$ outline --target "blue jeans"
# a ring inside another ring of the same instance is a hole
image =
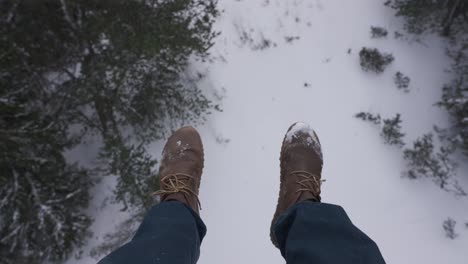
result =
[[[385,262],[377,246],[372,240],[356,227],[352,223],[343,209],[339,206],[309,201],[305,201],[292,206],[281,215],[273,227],[283,256],[289,264],[341,264],[345,263],[362,264],[381,264]],[[201,242],[206,233],[206,227],[198,215],[182,203],[175,201],[168,201],[155,206],[149,211],[135,235],[131,241],[102,259],[99,264],[125,264],[129,263],[142,264],[156,263],[165,264],[195,264],[199,258]]]

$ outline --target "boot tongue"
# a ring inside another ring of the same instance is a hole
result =
[[[320,198],[315,197],[312,193],[304,191],[304,192],[301,193],[297,200],[297,202],[305,201],[308,200],[316,202],[320,202]]]
[[[295,173],[291,173],[291,174],[287,176],[287,186],[289,186],[293,187],[288,190],[290,197],[291,195],[290,201],[291,205],[295,204],[295,203],[307,200],[311,200],[315,201],[320,202],[320,192],[318,193],[314,193],[311,191],[306,190],[302,190],[300,189],[304,189],[304,186],[302,186],[298,183],[304,180],[304,178],[299,176]],[[311,175],[310,177],[315,177]]]

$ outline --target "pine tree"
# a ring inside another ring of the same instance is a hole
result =
[[[356,114],[355,117],[363,120],[364,121],[368,121],[373,123],[377,125],[380,125],[381,123],[381,118],[380,114],[375,115],[371,113],[367,112],[360,112]]]
[[[44,260],[56,261],[66,258],[74,246],[79,246],[86,235],[90,218],[81,213],[89,200],[90,174],[114,175],[118,178],[115,199],[137,214],[152,204],[151,192],[157,187],[153,181],[156,162],[145,149],[148,144],[163,137],[174,127],[186,122],[200,122],[213,105],[202,93],[188,69],[190,60],[205,60],[215,35],[212,26],[218,13],[215,0],[106,0],[100,1],[78,0],[50,0],[24,1],[0,0],[0,88],[1,146],[3,155],[0,160],[3,172],[0,176],[0,258],[2,262],[13,263],[23,259],[29,263],[38,263]],[[63,154],[90,136],[102,138],[98,168],[82,168],[65,159]]]
[[[454,239],[457,237],[458,237],[458,235],[455,231],[456,221],[449,217],[443,223],[443,228],[445,232],[447,238]]]
[[[36,263],[46,259],[54,261],[64,259],[71,251],[72,247],[82,245],[91,221],[89,217],[83,213],[83,209],[87,206],[89,198],[88,190],[91,185],[91,181],[87,171],[74,164],[69,164],[62,153],[77,143],[75,138],[69,136],[60,119],[55,118],[56,113],[50,108],[45,112],[41,100],[34,100],[39,96],[35,90],[18,90],[7,87],[1,82],[0,111],[0,149],[2,154],[0,158],[0,216],[0,249],[1,263]]]
[[[468,13],[468,3],[463,0],[390,0],[385,4],[397,10],[397,16],[402,16],[408,21],[405,25],[407,30],[411,33],[420,34],[429,31],[440,33],[445,36],[449,36],[454,34],[458,31],[463,29],[468,21],[466,17]]]
[[[447,84],[443,87],[443,93],[442,98],[438,104],[440,106],[446,109],[451,114],[453,126],[452,133],[453,138],[459,139],[459,145],[467,157],[468,155],[468,82],[466,81],[468,78],[468,55],[461,51],[452,68],[457,77],[451,83]],[[466,51],[468,53],[468,47]]]
[[[454,79],[443,87],[443,95],[441,101],[437,104],[446,109],[452,116],[453,126],[452,133],[452,137],[461,139],[458,148],[460,146],[468,157],[468,82],[467,84],[468,75],[468,2],[463,0],[438,0],[434,1],[406,0],[391,0],[386,3],[397,11],[397,16],[402,16],[405,20],[405,27],[410,33],[421,34],[431,32],[438,33],[448,39],[447,53],[453,59],[452,70]]]
[[[380,114],[373,114],[369,112],[360,112],[355,115],[355,117],[364,121],[370,122],[382,128],[380,134],[386,144],[392,145],[396,145],[400,147],[404,146],[403,138],[405,134],[401,132],[401,115],[397,113],[394,118],[382,119]]]
[[[409,91],[410,78],[399,71],[395,74],[394,78],[394,82],[398,89],[402,90],[406,93],[410,92]]]
[[[359,53],[360,59],[360,64],[362,69],[367,72],[371,71],[372,72],[379,74],[385,71],[386,67],[393,62],[394,58],[392,54],[386,53],[381,53],[377,48],[371,48],[363,47]]]
[[[384,139],[386,144],[392,145],[396,145],[400,147],[404,146],[403,138],[405,134],[401,132],[401,122],[402,122],[400,114],[399,115],[398,112],[394,118],[386,119],[383,120],[383,125],[381,135]]]
[[[404,150],[404,157],[408,164],[407,176],[412,179],[427,177],[431,179],[442,189],[455,193],[456,195],[465,196],[466,194],[464,190],[459,185],[457,181],[453,178],[457,164],[452,160],[451,156],[455,150],[452,144],[447,146],[443,145],[437,147],[434,141],[432,133],[428,133],[414,141],[412,148],[408,148]]]
[[[371,26],[371,37],[374,38],[383,38],[387,37],[388,33],[388,32],[385,28],[381,27],[379,27]]]

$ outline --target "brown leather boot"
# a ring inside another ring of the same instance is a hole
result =
[[[176,200],[181,202],[192,208],[195,212],[199,213],[200,203],[198,198],[200,182],[204,163],[203,145],[199,133],[192,127],[183,127],[178,130],[168,139],[163,151],[163,157],[159,171],[160,175],[160,190],[154,194],[161,196],[161,202],[171,200]]]
[[[280,189],[277,207],[272,222],[270,230],[270,236],[273,243],[276,247],[279,247],[274,233],[273,226],[278,218],[286,209],[295,204],[302,201],[309,200],[320,202],[321,184],[322,183],[321,176],[323,161],[320,142],[316,134],[307,124],[301,123],[294,123],[288,130],[283,141],[280,157],[280,167],[281,171],[280,180]]]

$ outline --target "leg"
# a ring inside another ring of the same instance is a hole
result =
[[[323,162],[320,142],[316,134],[307,124],[297,123],[290,127],[284,139],[281,151],[280,162],[281,173],[280,178],[280,190],[277,208],[273,218],[270,233],[273,244],[278,247],[288,264],[329,264],[344,263],[381,264],[385,263],[375,243],[356,227],[352,223],[343,209],[334,205],[321,203],[321,186],[323,181],[321,177]]]
[[[331,263],[350,263],[373,264],[384,264],[385,262],[376,244],[366,235],[356,227],[352,223],[343,209],[339,206],[309,201],[303,201],[291,207],[279,217],[273,228],[282,254],[288,264]]]
[[[199,216],[200,203],[198,196],[204,159],[202,141],[197,131],[191,127],[184,127],[175,132],[168,140],[163,151],[163,157],[159,171],[160,175],[159,179],[160,189],[153,194],[160,195],[161,204],[155,206],[149,211],[132,240],[99,262],[101,264],[122,264],[126,263],[145,264],[153,263],[166,264],[195,264],[199,258],[200,244],[206,232],[206,228]]]
[[[200,245],[206,232],[206,227],[198,215],[193,210],[182,203],[177,201],[168,201],[155,206],[150,209],[132,240],[100,261],[99,264],[115,264],[138,263],[144,264],[148,263],[175,264],[195,264],[199,257],[200,249]]]

